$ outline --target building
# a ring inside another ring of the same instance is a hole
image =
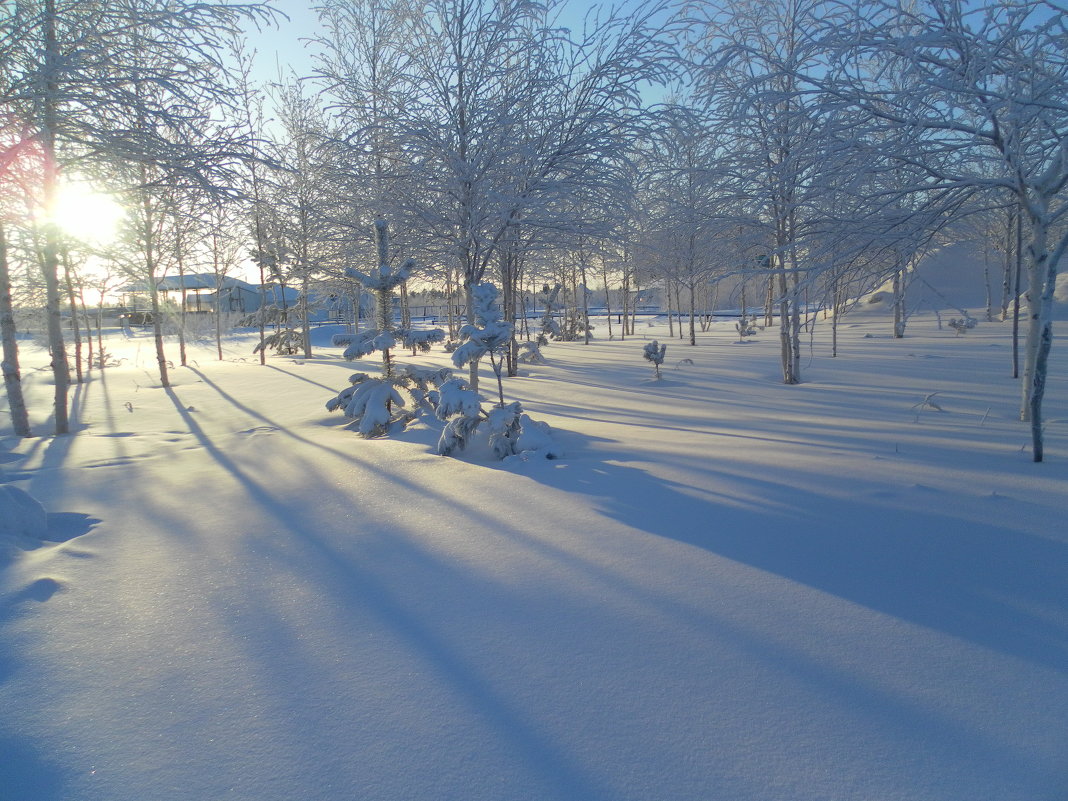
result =
[[[158,279],[156,283],[161,305],[180,307],[184,293],[186,313],[214,313],[217,308],[224,313],[249,314],[260,309],[262,296],[260,287],[232,277],[209,274],[188,274],[183,276],[168,276]],[[146,282],[135,282],[121,288],[122,305],[133,318],[146,314],[151,310],[150,292]],[[282,305],[293,306],[298,302],[299,291],[288,287],[283,289],[275,285],[269,285],[265,288],[267,305]]]

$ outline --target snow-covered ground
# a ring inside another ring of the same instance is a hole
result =
[[[123,361],[73,391],[74,436],[0,439],[0,481],[38,499],[49,512],[48,540],[9,536],[0,546],[0,794],[3,801],[440,801],[1064,801],[1068,784],[1068,346],[1056,342],[1047,402],[1046,463],[1032,464],[1010,369],[1009,325],[984,322],[962,337],[921,313],[896,342],[885,314],[868,311],[843,320],[840,357],[831,360],[825,322],[814,333],[800,387],[779,384],[775,331],[739,345],[731,321],[718,324],[693,348],[670,341],[661,382],[641,354],[647,338],[667,339],[666,325],[644,325],[634,339],[577,343],[545,347],[548,362],[506,383],[506,394],[553,427],[564,459],[501,465],[474,453],[457,460],[432,455],[433,427],[418,425],[393,439],[361,440],[323,406],[356,368],[325,347],[312,360],[276,356],[260,367],[248,338],[231,340],[225,362],[199,346],[189,367],[172,370],[173,389],[160,388],[148,335],[109,345]],[[37,414],[48,406],[48,370],[23,371]],[[24,363],[41,366],[47,358],[24,342]],[[406,361],[445,363],[444,353]]]

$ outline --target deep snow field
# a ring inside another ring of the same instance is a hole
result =
[[[314,359],[273,356],[260,367],[249,336],[231,338],[221,363],[205,341],[161,389],[148,333],[107,346],[121,361],[72,391],[73,436],[49,436],[47,356],[23,342],[24,378],[38,438],[15,440],[0,403],[0,481],[29,493],[49,511],[47,540],[0,542],[0,798],[4,801],[794,801],[1065,801],[1068,791],[1068,343],[1055,342],[1047,402],[1046,463],[1031,463],[1028,426],[1017,421],[1019,386],[1010,376],[1010,325],[983,322],[962,337],[921,312],[897,341],[885,313],[863,312],[843,319],[839,358],[829,358],[829,324],[820,320],[805,355],[802,386],[780,384],[777,333],[771,329],[740,345],[731,321],[716,323],[694,348],[671,340],[661,382],[640,355],[646,339],[668,337],[663,319],[640,323],[637,337],[608,342],[602,319],[594,343],[555,343],[543,349],[548,361],[505,383],[506,396],[552,426],[564,459],[500,464],[475,451],[455,460],[433,455],[434,429],[420,423],[393,439],[362,440],[323,406],[352,372],[376,366],[342,362],[338,348],[318,347]],[[405,362],[445,364],[437,352]],[[493,391],[492,375],[483,369],[483,395]]]

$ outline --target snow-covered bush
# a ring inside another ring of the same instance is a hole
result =
[[[523,433],[522,408],[518,402],[505,405],[501,375],[505,351],[510,342],[513,328],[495,305],[499,294],[493,284],[481,284],[472,289],[475,323],[463,326],[460,331],[461,341],[452,353],[453,364],[461,368],[488,355],[497,380],[499,403],[487,412],[483,410],[480,396],[447,368],[394,367],[388,351],[399,339],[408,347],[422,347],[444,339],[444,333],[437,330],[413,337],[412,332],[392,327],[390,289],[407,276],[407,268],[392,273],[385,263],[384,222],[377,224],[382,265],[376,273],[348,272],[378,294],[378,328],[334,337],[334,345],[343,345],[345,359],[355,359],[378,350],[383,352],[383,377],[373,379],[365,373],[352,374],[349,386],[326,403],[328,411],[339,410],[357,422],[358,433],[366,437],[382,436],[393,423],[407,424],[423,411],[430,410],[445,424],[436,447],[440,455],[451,455],[464,449],[484,423],[490,446],[497,458],[503,459],[521,452],[518,444]],[[547,459],[556,449],[539,445]],[[548,436],[548,427],[540,423],[542,436]],[[527,423],[533,432],[534,422]]]
[[[736,329],[738,333],[740,341],[745,341],[746,337],[753,336],[756,332],[756,328],[752,320],[743,314],[735,324]]]
[[[477,392],[470,389],[465,381],[458,378],[450,378],[442,383],[438,388],[435,406],[435,414],[442,422],[458,416],[470,418],[478,418],[481,410],[481,400]]]
[[[660,366],[664,361],[666,354],[666,345],[660,345],[657,340],[652,340],[643,347],[643,355],[645,359],[653,363],[654,365],[656,379],[660,380]]]
[[[563,451],[552,437],[549,425],[543,421],[535,421],[526,414],[520,414],[519,419],[519,433],[515,440],[514,451],[515,455],[525,460],[533,458],[557,459],[563,456]]]
[[[526,460],[537,458],[556,459],[564,454],[552,438],[551,430],[547,423],[534,420],[524,413],[519,402],[495,406],[486,412],[477,403],[477,397],[461,380],[455,379],[442,386],[441,400],[437,409],[438,417],[448,421],[438,442],[437,451],[440,455],[449,456],[465,449],[483,428],[488,434],[488,443],[496,458],[504,460],[516,457]]]
[[[977,320],[969,315],[962,318],[953,318],[948,321],[948,325],[955,330],[958,336],[965,333],[976,326]]]
[[[517,357],[518,361],[530,364],[543,364],[547,363],[545,358],[541,351],[541,345],[536,341],[520,342],[520,350]]]
[[[537,298],[543,304],[544,312],[539,322],[539,331],[535,340],[539,346],[548,344],[550,339],[559,339],[561,335],[560,327],[554,316],[556,300],[561,288],[559,283],[552,288],[545,284]]]

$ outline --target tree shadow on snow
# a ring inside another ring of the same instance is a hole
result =
[[[284,537],[261,536],[254,547],[260,556],[273,553],[272,563],[288,565],[291,570],[299,570],[330,594],[334,604],[356,616],[368,614],[385,624],[407,647],[433,664],[438,675],[493,727],[494,734],[524,756],[524,763],[550,787],[557,787],[564,796],[608,800],[614,795],[557,743],[543,734],[527,718],[526,711],[493,687],[493,683],[461,649],[424,620],[424,612],[411,606],[403,585],[392,585],[371,566],[363,563],[321,537],[312,525],[294,522],[294,510],[287,502],[259,484],[204,433],[173,390],[166,390],[179,415],[217,463],[241,484],[249,500],[278,521]],[[399,534],[391,543],[394,559],[425,564],[437,583],[448,579],[449,568],[417,547],[406,545]],[[281,620],[267,628],[277,642],[268,652],[295,654],[301,650],[302,642],[285,640],[286,624]],[[391,478],[405,491],[427,491],[396,476]],[[471,577],[466,572],[452,579],[457,586],[468,586]],[[262,615],[271,607],[269,598],[256,605]],[[244,592],[253,593],[251,585]]]
[[[57,801],[63,797],[63,787],[58,771],[52,766],[43,761],[28,741],[17,734],[7,735],[0,733],[0,798],[13,801]]]
[[[825,497],[791,485],[752,476],[739,477],[709,469],[696,487],[661,479],[638,467],[590,459],[591,443],[569,435],[562,469],[522,470],[533,479],[562,492],[588,496],[588,506],[632,528],[691,545],[882,612],[1064,673],[1068,666],[1068,546],[1056,541],[954,515],[951,502],[943,514],[908,507],[907,498],[882,503],[878,499]]]

